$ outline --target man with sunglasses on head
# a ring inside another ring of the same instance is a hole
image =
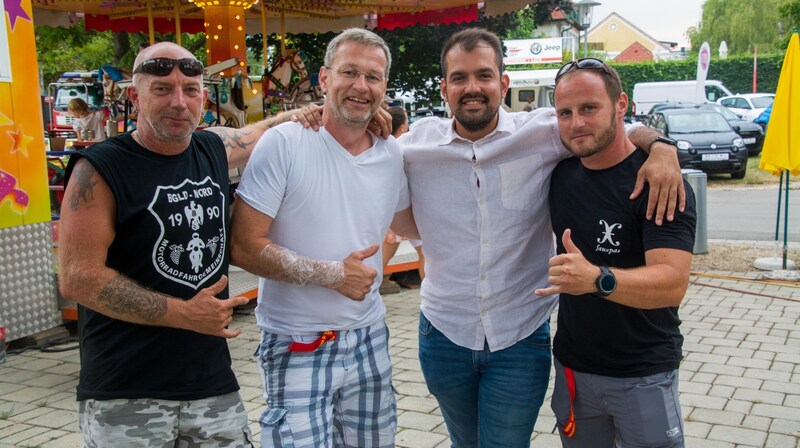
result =
[[[203,65],[188,51],[173,43],[160,43],[143,49],[136,57],[132,85],[126,93],[139,112],[137,129],[97,144],[71,157],[60,224],[60,289],[63,295],[79,304],[79,333],[81,344],[81,373],[76,395],[79,401],[79,424],[87,447],[210,446],[249,447],[251,436],[226,340],[237,336],[241,331],[229,328],[234,307],[247,303],[245,297],[228,298],[229,232],[228,168],[244,165],[262,132],[286,118],[269,119],[240,129],[217,128],[196,131],[207,93],[203,85]]]
[[[392,54],[382,38],[365,29],[349,29],[336,36],[328,45],[319,79],[327,98],[322,128],[316,133],[296,123],[280,125],[265,132],[241,178],[233,217],[232,262],[261,277],[256,315],[262,338],[256,354],[262,373],[267,408],[260,418],[262,447],[372,447],[393,448],[397,422],[384,306],[379,293],[382,264],[379,249],[389,227],[415,235],[400,150],[394,139],[385,140],[367,131],[367,125],[384,100]]]
[[[551,402],[564,447],[644,447],[675,448],[684,446],[683,426],[678,395],[678,372],[683,338],[679,330],[678,308],[688,287],[696,220],[694,197],[687,185],[687,205],[684,212],[659,227],[646,218],[647,206],[643,197],[630,202],[628,194],[647,155],[621,132],[628,102],[617,73],[598,59],[582,59],[564,65],[556,78],[555,104],[561,141],[576,157],[560,162],[553,172],[549,195],[553,229],[558,239],[558,255],[550,260],[549,279],[551,286],[535,291],[540,297],[560,293],[557,330],[554,340],[555,388]]]

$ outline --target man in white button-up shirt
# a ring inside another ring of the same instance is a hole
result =
[[[503,75],[501,42],[492,32],[470,28],[451,37],[443,48],[441,90],[455,117],[452,121],[431,117],[419,121],[399,141],[403,149],[413,211],[426,254],[426,277],[421,287],[420,358],[427,385],[440,404],[453,447],[527,447],[548,383],[551,363],[549,319],[558,296],[536,297],[534,290],[548,286],[548,261],[555,253],[547,200],[551,174],[557,162],[571,155],[561,143],[554,110],[545,107],[529,113],[507,113],[499,107],[508,89],[508,77]],[[656,199],[661,195],[656,221],[660,223],[664,214],[671,220],[677,202],[683,202],[682,182],[675,149],[665,144],[642,170],[651,187],[650,216],[654,211]],[[648,148],[658,134],[642,127],[631,133],[630,138],[642,148]]]

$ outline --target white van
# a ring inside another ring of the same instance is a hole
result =
[[[642,117],[649,114],[650,110],[654,104],[668,102],[696,103],[696,96],[697,80],[690,80],[688,81],[677,81],[655,82],[639,83],[635,84],[633,91],[633,115],[636,117]],[[713,80],[705,80],[706,101],[711,102],[715,102],[720,98],[724,96],[728,96],[733,94],[719,81]]]
[[[510,78],[509,88],[502,106],[505,110],[514,112],[523,111],[529,104],[531,108],[548,107],[552,107],[554,103],[553,96],[555,83],[555,79],[558,69],[544,69],[542,70],[532,70],[510,71],[506,72]]]

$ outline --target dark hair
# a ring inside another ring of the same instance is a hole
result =
[[[581,71],[589,70],[599,75],[603,81],[608,95],[612,102],[617,100],[623,91],[620,78],[618,72],[612,67],[603,62],[601,66],[597,67],[580,68],[578,64],[574,64],[569,70],[561,75],[556,81],[556,87],[563,78],[571,76],[571,74]]]
[[[402,106],[392,106],[387,109],[392,118],[392,136],[396,133],[399,127],[407,122],[407,114]]]
[[[448,39],[444,45],[440,58],[440,62],[443,76],[446,77],[447,73],[446,57],[450,50],[457,46],[461,47],[468,52],[474,50],[479,44],[486,44],[495,52],[495,59],[501,76],[504,70],[503,59],[504,52],[502,44],[498,36],[493,33],[481,28],[468,28],[453,35]]]

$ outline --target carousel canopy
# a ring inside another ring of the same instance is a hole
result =
[[[259,34],[262,29],[262,8],[265,16],[268,32],[280,31],[282,19],[286,33],[297,33],[339,31],[347,28],[368,26],[380,29],[392,29],[418,24],[462,23],[477,20],[479,8],[485,15],[494,16],[520,10],[538,0],[488,0],[479,3],[474,0],[266,0],[264,4],[259,2],[243,10],[248,34]],[[152,17],[154,31],[161,33],[175,32],[175,21],[179,19],[181,32],[195,33],[204,31],[204,10],[194,2],[187,0],[32,0],[34,24],[66,27],[74,25],[81,17],[85,18],[85,26],[90,29],[133,32],[148,30],[148,17]]]

